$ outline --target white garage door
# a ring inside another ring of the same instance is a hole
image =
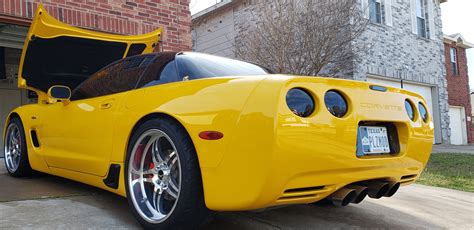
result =
[[[450,107],[449,109],[450,123],[451,137],[450,135],[451,144],[456,145],[460,145],[467,144],[467,141],[466,128],[463,109],[459,107]]]
[[[8,114],[15,108],[21,105],[21,91],[19,90],[7,89],[0,89],[0,128],[1,132],[0,139],[0,157],[3,157],[4,146],[3,143],[3,130],[5,121]]]
[[[432,92],[431,87],[417,85],[411,84],[406,84],[405,82],[404,87],[404,89],[408,90],[421,94],[421,96],[423,96],[429,108],[430,115],[431,114],[433,114],[433,107]]]
[[[433,103],[432,90],[430,86],[428,86],[413,84],[404,82],[403,84],[403,88],[417,93],[424,97],[428,107],[428,109],[431,115],[434,114],[433,111]],[[394,81],[376,78],[374,78],[368,77],[366,81],[371,82],[388,85],[394,87],[401,88],[401,82],[399,81]],[[435,119],[434,122],[438,122]],[[435,140],[433,140],[433,143],[435,143]]]

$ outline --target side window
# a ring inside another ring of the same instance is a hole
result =
[[[384,18],[383,10],[383,6],[380,0],[369,0],[369,18],[371,22],[381,24],[384,22],[383,16]]]
[[[175,53],[162,53],[152,62],[146,71],[143,75],[140,81],[137,86],[137,88],[149,87],[151,86],[163,84],[173,82],[179,81],[177,70],[176,68]]]
[[[430,16],[428,14],[428,2],[425,0],[416,0],[416,19],[418,36],[425,38],[429,38],[430,31],[428,20]]]
[[[113,63],[97,72],[91,76],[74,90],[72,94],[71,100],[78,100],[102,96],[119,93],[134,89],[140,77],[156,55],[141,55],[139,56],[135,56],[121,60],[117,62]]]
[[[450,50],[450,59],[452,71],[453,76],[454,75],[459,75],[459,71],[457,61],[457,49],[453,47],[451,47]]]
[[[242,76],[265,75],[270,73],[264,68],[254,64],[242,61],[209,55],[196,53],[186,53],[177,56],[178,72],[180,78],[187,78],[190,80],[229,76]]]

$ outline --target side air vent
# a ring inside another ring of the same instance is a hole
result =
[[[415,174],[410,174],[412,175],[406,175],[401,177],[400,184],[408,184],[414,182],[416,178],[419,175]]]
[[[414,178],[418,175],[417,174],[414,174],[410,175],[406,175],[401,177],[401,180],[413,179]]]
[[[286,201],[297,199],[308,199],[315,198],[320,194],[325,193],[329,191],[325,186],[315,186],[313,187],[294,188],[285,190],[283,196],[279,197],[277,201],[285,202]]]
[[[40,145],[37,135],[36,130],[31,130],[31,136],[32,142],[34,146],[34,147],[39,148],[40,146]]]
[[[324,186],[314,186],[316,187],[311,187],[299,188],[289,189],[284,192],[286,194],[290,193],[307,192],[315,191],[320,190],[324,188]]]
[[[118,164],[111,164],[109,168],[109,171],[107,176],[103,181],[105,185],[111,188],[116,189],[118,188],[119,184],[120,169],[120,165]]]

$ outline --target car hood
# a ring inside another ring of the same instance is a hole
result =
[[[18,87],[23,88],[27,88],[42,93],[46,92],[52,85],[63,85],[74,88],[91,75],[100,69],[116,60],[129,56],[140,54],[153,52],[157,44],[161,34],[161,28],[152,32],[146,34],[129,36],[103,33],[74,27],[61,22],[48,14],[43,6],[39,5],[34,18],[28,32],[24,45],[21,58],[18,76]]]

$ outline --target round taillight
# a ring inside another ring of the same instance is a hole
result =
[[[406,100],[405,101],[405,107],[407,114],[410,119],[410,120],[415,121],[415,110],[413,105],[408,99]]]
[[[307,117],[311,115],[314,111],[315,109],[315,105],[314,101],[312,97],[306,90],[299,88],[294,88],[290,90],[289,90],[286,96],[286,102],[289,109],[296,115],[302,117]]]
[[[342,94],[336,91],[332,90],[327,92],[326,93],[324,98],[325,104],[329,112],[336,117],[340,118],[344,117],[347,113],[348,109],[347,103],[345,99],[342,95]]]
[[[421,102],[418,104],[418,108],[421,119],[425,122],[428,122],[428,113],[426,108]]]

